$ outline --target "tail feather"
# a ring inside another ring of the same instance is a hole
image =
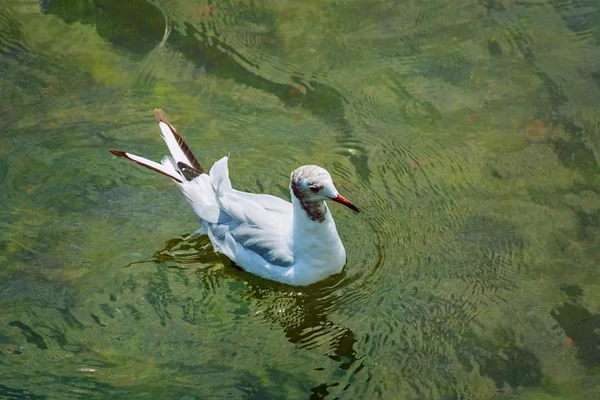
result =
[[[169,149],[171,156],[165,156],[160,164],[142,157],[129,153],[118,150],[110,150],[111,153],[117,156],[125,158],[135,163],[162,174],[174,180],[179,183],[184,183],[183,179],[190,181],[199,176],[206,173],[206,171],[193,154],[185,142],[168,120],[164,112],[159,109],[155,109],[154,113],[160,127],[162,136]]]
[[[155,117],[159,124],[162,136],[168,147],[176,162],[183,162],[193,167],[193,168],[201,173],[206,173],[206,171],[194,155],[182,137],[170,123],[165,114],[161,109],[155,109],[154,112]]]
[[[166,176],[174,180],[179,183],[183,183],[180,177],[175,174],[177,173],[174,168],[170,168],[165,164],[160,164],[142,157],[129,153],[113,149],[108,150],[113,154],[117,156],[125,158],[137,164],[154,171]]]

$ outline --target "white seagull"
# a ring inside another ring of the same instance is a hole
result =
[[[209,173],[203,168],[174,127],[170,124],[162,110],[156,108],[154,112],[163,137],[172,156],[165,156],[160,164],[130,153],[110,149],[111,153],[162,174],[174,180],[192,207],[202,226],[195,234],[208,234],[216,252],[221,252],[245,270],[263,278],[295,286],[306,286],[341,272],[346,262],[345,249],[337,232],[335,223],[325,202],[331,199],[359,213],[358,208],[338,193],[328,172],[321,167],[310,165],[300,167],[292,172],[290,181],[291,203],[271,195],[242,192],[233,189],[229,178],[228,157],[223,157],[212,166]]]

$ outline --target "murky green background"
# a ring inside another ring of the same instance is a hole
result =
[[[600,399],[600,166],[600,5],[597,0],[259,1],[126,0],[0,0],[0,399],[208,399]],[[237,188],[288,197],[288,172],[302,164],[317,163],[330,170],[340,192],[362,208],[360,216],[334,204],[331,208],[349,254],[344,274],[308,288],[296,289],[261,280],[235,268],[226,258],[214,254],[207,238],[189,239],[198,224],[182,195],[169,180],[113,157],[107,150],[114,147],[158,159],[166,152],[151,110],[162,107],[205,165],[229,153],[232,179]]]

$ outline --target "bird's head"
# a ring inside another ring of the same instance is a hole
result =
[[[290,185],[294,195],[301,203],[318,202],[331,200],[342,204],[356,212],[360,212],[358,208],[345,198],[339,194],[333,183],[332,178],[326,169],[313,165],[307,165],[298,168],[292,172]]]

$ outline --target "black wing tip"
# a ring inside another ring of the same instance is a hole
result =
[[[125,152],[119,150],[113,149],[109,149],[109,152],[113,154],[114,155],[121,157],[128,158]]]

